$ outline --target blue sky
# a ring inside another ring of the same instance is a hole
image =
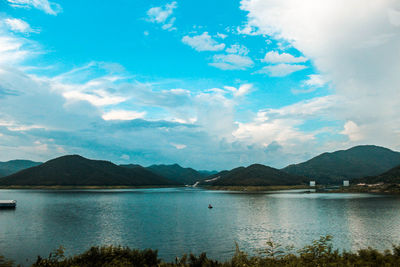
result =
[[[315,0],[304,1],[301,5],[294,0],[190,1],[131,1],[121,0],[110,2],[88,1],[0,0],[0,160],[19,158],[46,160],[60,155],[77,153],[87,157],[106,159],[118,163],[132,162],[142,164],[175,163],[200,169],[222,169],[258,163],[279,167],[305,160],[322,152],[343,149],[359,144],[376,144],[400,150],[399,110],[399,73],[400,5],[392,1],[368,1],[368,6],[359,1],[328,1],[322,4]]]

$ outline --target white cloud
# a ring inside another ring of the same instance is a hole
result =
[[[174,21],[175,23],[176,18],[174,18],[176,17],[172,18],[168,21],[169,22],[162,25],[162,29],[170,31],[175,30],[176,30],[176,27],[173,27]]]
[[[295,94],[301,94],[310,93],[316,91],[317,89],[322,87],[326,85],[328,82],[325,78],[325,77],[319,74],[310,74],[312,75],[308,75],[308,79],[303,81],[301,85],[302,89],[291,89],[292,93]]]
[[[311,87],[307,89],[291,89],[291,92],[296,95],[299,94],[305,94],[310,93],[316,91],[316,88],[315,87]]]
[[[199,51],[217,51],[222,50],[225,48],[225,44],[221,43],[219,43],[212,38],[208,33],[209,32],[204,32],[204,33],[200,35],[196,35],[191,37],[187,35],[182,38],[182,42],[190,46],[196,50]]]
[[[238,44],[234,44],[225,50],[228,53],[243,55],[244,56],[248,54],[249,53],[249,49],[246,46]]]
[[[263,154],[258,156],[268,162],[275,162],[275,164],[282,167],[286,164],[290,163],[303,161],[305,156],[303,152],[309,155],[305,158],[310,158],[309,152],[313,155],[331,148],[325,144],[319,142],[317,135],[323,133],[330,133],[332,129],[325,127],[320,127],[316,130],[310,131],[301,130],[301,126],[309,120],[317,118],[320,119],[327,119],[334,110],[334,104],[340,100],[332,96],[319,97],[274,109],[259,110],[249,122],[238,122],[238,128],[232,133],[237,141],[241,142],[248,145],[257,147],[263,151]],[[257,154],[259,150],[257,148],[253,153]],[[338,149],[337,145],[334,149]]]
[[[124,160],[130,160],[130,156],[126,154],[122,154],[120,158]]]
[[[103,119],[107,121],[110,120],[131,120],[143,118],[146,114],[146,112],[142,112],[123,110],[110,110],[112,111],[105,112],[102,116]]]
[[[310,118],[314,116],[323,117],[327,117],[335,106],[337,102],[342,101],[342,99],[336,96],[332,95],[327,95],[329,96],[319,97],[313,98],[308,100],[304,100],[287,106],[282,107],[278,109],[269,109],[265,111],[269,116],[290,117],[294,116],[298,118]]]
[[[250,57],[235,54],[231,54],[225,55],[223,54],[213,55],[213,62],[208,64],[210,65],[223,70],[244,70],[252,67],[254,64]]]
[[[7,0],[10,5],[14,7],[21,8],[29,8],[33,7],[43,11],[48,14],[52,15],[56,15],[62,11],[62,9],[60,5],[56,3],[52,2],[47,1],[49,0]]]
[[[335,93],[344,100],[336,103],[337,111],[333,116],[344,121],[357,122],[357,126],[363,137],[363,141],[399,149],[400,115],[400,66],[400,28],[398,24],[398,17],[399,6],[396,1],[388,0],[377,1],[373,0],[328,0],[324,1],[312,0],[299,1],[295,0],[282,1],[278,0],[241,0],[241,9],[247,12],[247,22],[245,26],[250,34],[258,34],[267,35],[277,40],[285,40],[306,57],[310,59],[319,72],[323,74],[331,83]]]
[[[31,49],[27,48],[26,40],[8,35],[0,35],[0,64],[10,64],[23,61],[36,52]],[[1,28],[0,31],[1,34]]]
[[[275,51],[271,51],[267,53],[266,54],[263,60],[263,61],[269,63],[302,63],[307,61],[308,59],[304,57],[294,57],[293,55],[286,53],[280,53]]]
[[[13,18],[11,19],[9,18],[4,20],[5,22],[12,31],[16,32],[27,33],[38,32],[37,30],[33,30],[28,23],[20,19]]]
[[[327,81],[332,81],[336,88],[336,95],[311,99],[276,109],[261,109],[255,114],[249,111],[242,112],[244,99],[251,91],[251,85],[243,84],[238,87],[225,86],[221,88],[203,89],[190,91],[154,81],[150,83],[141,83],[115,70],[97,71],[92,72],[91,68],[101,68],[100,64],[92,63],[87,66],[53,77],[28,74],[18,64],[31,53],[27,40],[10,35],[0,35],[0,92],[1,96],[0,117],[7,125],[0,125],[0,147],[3,157],[34,157],[38,153],[46,159],[63,150],[69,152],[102,153],[106,158],[119,160],[122,155],[135,155],[135,159],[148,163],[172,160],[196,167],[234,167],[240,163],[249,164],[256,161],[280,166],[289,161],[275,156],[286,154],[293,158],[304,158],[304,151],[308,151],[314,155],[330,146],[333,150],[359,142],[380,144],[395,148],[400,139],[400,114],[399,65],[399,28],[396,24],[396,16],[387,11],[399,9],[385,0],[367,3],[378,7],[372,12],[362,4],[339,0],[340,12],[332,1],[327,0],[328,8],[317,1],[305,0],[302,4],[289,0],[290,6],[283,1],[264,0],[257,2],[258,6],[249,11],[249,34],[264,33],[271,17],[263,15],[272,1],[281,15],[273,16],[271,37],[284,39],[282,43],[289,43],[312,61]],[[247,68],[255,63],[239,50],[229,48],[232,54],[217,55],[217,66],[227,69]],[[330,131],[347,135],[349,140],[345,143],[341,141],[318,142],[318,134],[328,130],[312,120],[346,122],[343,129],[336,128]],[[313,87],[322,85],[321,77],[310,75],[303,85]],[[310,121],[318,130],[306,131],[301,127]],[[216,42],[211,47],[223,50],[226,45]],[[160,25],[168,24],[173,15],[169,15]],[[132,119],[151,116],[151,121]],[[343,11],[343,7],[350,7],[349,12],[352,16]],[[358,14],[366,14],[366,17],[352,18]],[[184,153],[176,153],[182,146]],[[281,75],[285,72],[281,70],[274,73]],[[286,64],[290,67],[304,65]],[[356,12],[358,7],[363,12]],[[253,13],[260,11],[260,16]],[[54,138],[53,142],[45,141]]]
[[[314,139],[313,133],[305,133],[298,130],[295,128],[299,125],[301,125],[302,121],[293,119],[278,119],[270,120],[266,117],[264,113],[259,113],[256,118],[254,122],[244,123],[239,123],[239,127],[233,134],[237,139],[245,141],[249,143],[258,144],[268,144],[275,141],[280,143],[285,146],[289,146],[300,145],[305,142],[310,141]]]
[[[186,148],[187,146],[183,144],[179,144],[171,143],[172,146],[179,150]]]
[[[344,130],[340,132],[341,134],[346,135],[347,135],[350,141],[359,141],[363,139],[363,136],[358,125],[355,122],[351,121],[347,121],[344,125]]]
[[[317,74],[310,74],[312,75],[308,75],[308,79],[302,82],[306,86],[310,86],[319,88],[324,86],[327,82],[325,78],[321,75]]]
[[[390,23],[395,26],[399,27],[400,25],[400,11],[398,10],[392,9],[394,8],[390,8],[387,10]]]
[[[304,65],[292,64],[287,64],[283,63],[281,64],[264,66],[262,69],[256,72],[257,73],[263,74],[267,74],[272,77],[283,77],[304,69],[308,67]]]
[[[243,96],[249,93],[253,86],[252,84],[243,84],[238,88],[237,88],[230,86],[224,86],[224,90],[225,89],[233,93],[234,96],[237,97]]]
[[[123,102],[128,99],[124,98],[126,97],[117,96],[110,94],[107,92],[103,90],[95,90],[91,92],[82,92],[72,89],[73,90],[68,90],[63,93],[63,97],[69,101],[69,103],[77,101],[86,101],[90,103],[95,106],[105,106],[118,104]],[[58,86],[56,85],[53,87],[55,88]]]
[[[216,36],[222,39],[224,39],[228,37],[228,35],[221,33],[217,33]]]
[[[149,21],[153,22],[154,23],[162,24],[162,28],[166,30],[171,30],[175,29],[173,25],[175,21],[175,17],[170,18],[172,15],[175,8],[177,8],[177,3],[178,2],[174,1],[172,2],[167,4],[163,6],[150,8],[147,12],[148,17]]]

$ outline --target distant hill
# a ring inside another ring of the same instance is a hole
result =
[[[32,167],[6,177],[0,178],[0,185],[28,185],[33,186],[44,185],[49,186],[53,185],[70,186],[113,186],[120,185],[133,186],[156,185],[171,185],[176,183],[168,180],[140,166],[129,168],[120,167],[108,161],[94,160],[87,159],[78,155],[68,155],[48,161],[38,166]]]
[[[206,177],[217,174],[219,172],[214,170],[212,171],[202,170],[198,170],[198,171],[202,176]]]
[[[179,182],[177,183],[183,184],[187,184],[191,185],[200,180],[208,176],[208,173],[201,173],[191,168],[184,168],[177,164],[172,164],[174,165],[152,165],[146,168],[151,171],[172,181]]]
[[[345,150],[338,151],[331,153],[324,153],[309,160],[303,163],[290,165],[281,170],[291,174],[300,175],[324,184],[328,183],[336,183],[340,182],[344,179],[353,179],[368,176],[373,176],[378,175],[400,164],[400,153],[383,147],[368,145],[358,146]]]
[[[286,185],[296,185],[306,183],[306,178],[295,175],[292,175],[274,168],[273,168],[259,164],[254,164],[248,167],[240,167],[233,169],[230,171],[223,171],[207,178],[207,179],[201,183],[206,185],[221,186],[263,186]]]
[[[376,176],[372,176],[359,179],[356,180],[356,182],[362,182],[370,184],[373,184],[382,182],[387,183],[400,184],[400,165],[399,165],[381,174]]]
[[[42,164],[41,162],[36,162],[28,160],[9,160],[11,161],[4,162],[0,162],[0,177],[8,176],[21,170],[36,166]]]

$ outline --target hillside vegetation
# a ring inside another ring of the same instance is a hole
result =
[[[296,185],[306,183],[306,178],[286,173],[277,169],[266,166],[259,164],[254,164],[247,167],[240,167],[233,169],[230,171],[223,171],[208,178],[202,182],[203,185],[222,186],[261,186],[284,185]]]
[[[64,255],[64,249],[61,247],[53,252],[46,259],[39,256],[32,267],[68,267],[77,266],[84,267],[101,266],[116,267],[137,266],[182,267],[262,267],[283,266],[287,267],[302,266],[310,267],[319,266],[395,266],[400,266],[400,246],[393,246],[393,250],[387,250],[383,253],[371,248],[358,250],[357,252],[341,252],[332,248],[330,236],[326,236],[312,242],[312,244],[295,251],[291,248],[285,248],[271,241],[267,242],[265,248],[259,251],[257,256],[250,256],[246,253],[242,251],[236,245],[236,251],[232,258],[222,262],[208,258],[205,252],[197,256],[193,254],[176,257],[175,262],[166,262],[160,259],[156,250],[149,249],[143,250],[131,249],[127,247],[116,247],[112,246],[94,247],[78,255],[68,257]],[[0,266],[8,267],[12,267],[13,263],[4,259],[0,255]]]
[[[384,183],[396,184],[400,184],[400,165],[393,168],[388,171],[376,176],[372,176],[363,178],[357,180],[357,182],[362,182],[370,184],[374,184],[383,182]]]
[[[174,165],[152,165],[146,168],[151,171],[172,181],[174,181],[181,184],[187,184],[191,185],[207,176],[207,174],[205,175],[191,168],[184,168],[177,164],[172,164]]]
[[[7,176],[22,170],[42,164],[41,162],[36,162],[28,160],[9,160],[11,161],[4,162],[0,162],[0,177],[2,177]]]
[[[308,180],[315,180],[319,183],[325,184],[340,183],[343,179],[347,179],[351,180],[357,178],[361,178],[367,176],[376,176],[400,164],[400,153],[383,147],[368,145],[358,146],[345,150],[338,151],[331,153],[324,153],[309,160],[303,163],[290,165],[282,169],[284,171],[291,174],[304,176],[308,178]]]
[[[129,168],[120,167],[108,161],[94,160],[87,159],[78,155],[68,155],[51,160],[38,166],[26,169],[6,177],[0,178],[0,185],[18,185],[41,186],[53,186],[57,185],[64,186],[115,186],[120,185],[131,186],[154,185],[172,185],[176,183],[158,175],[140,166]]]

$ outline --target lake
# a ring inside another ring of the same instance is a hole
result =
[[[21,263],[34,260],[38,254],[45,256],[61,245],[65,247],[68,254],[82,252],[92,246],[111,244],[140,248],[158,249],[160,256],[166,260],[172,260],[177,256],[192,252],[198,254],[205,251],[212,258],[222,260],[232,256],[237,242],[240,248],[254,254],[270,239],[283,245],[294,245],[297,249],[324,235],[330,234],[334,237],[333,243],[336,248],[355,250],[369,246],[382,250],[391,248],[393,244],[400,244],[400,197],[388,195],[330,193],[326,194],[315,193],[307,194],[300,191],[284,191],[273,193],[252,193],[216,191],[188,188],[164,188],[159,189],[83,190],[0,190],[0,199],[14,199],[18,201],[16,210],[0,210],[0,254]],[[214,208],[208,209],[210,202]]]

